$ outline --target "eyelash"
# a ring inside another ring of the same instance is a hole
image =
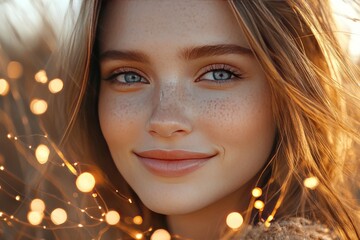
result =
[[[200,70],[201,74],[200,75],[195,81],[196,82],[204,81],[209,82],[211,82],[218,85],[227,84],[240,79],[244,79],[242,73],[238,70],[237,69],[225,64],[213,64],[208,66],[207,66]],[[116,70],[108,77],[103,80],[108,81],[109,81],[113,84],[115,84],[125,86],[131,86],[135,84],[149,84],[149,81],[145,78],[141,72],[133,68],[124,67]],[[220,80],[216,80],[202,79],[203,76],[207,74],[216,71],[224,71],[230,75],[230,79]],[[139,82],[128,83],[124,82],[120,82],[117,78],[122,75],[128,74],[132,73],[139,76],[142,80]]]

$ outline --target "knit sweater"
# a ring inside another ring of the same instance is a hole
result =
[[[272,222],[270,226],[267,229],[262,223],[256,226],[249,227],[243,232],[239,235],[230,239],[237,240],[338,240],[339,238],[330,229],[323,225],[303,218],[291,218],[286,220],[276,221]]]

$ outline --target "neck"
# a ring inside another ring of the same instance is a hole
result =
[[[220,239],[221,235],[226,223],[226,218],[229,213],[236,211],[242,213],[247,210],[250,199],[251,187],[244,187],[234,192],[204,208],[197,211],[186,214],[178,215],[171,215],[167,216],[167,223],[173,235],[178,235],[182,238],[194,240],[207,239]]]

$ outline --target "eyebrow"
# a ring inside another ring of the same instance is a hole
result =
[[[253,55],[253,51],[250,49],[239,45],[231,44],[219,44],[215,45],[207,45],[196,47],[188,48],[184,49],[181,53],[184,59],[189,60],[193,60],[198,58],[216,56],[231,54],[252,55]]]
[[[192,60],[205,57],[217,56],[231,54],[254,55],[251,49],[239,45],[231,44],[218,44],[216,45],[207,45],[192,47],[188,47],[181,51],[180,56],[186,60]],[[145,54],[141,52],[131,50],[127,51],[113,50],[109,50],[100,54],[100,61],[113,60],[121,60],[134,61],[144,63],[149,63],[150,61],[149,57]]]

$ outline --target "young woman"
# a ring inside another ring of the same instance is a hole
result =
[[[281,1],[195,1],[191,0],[177,1],[156,0],[152,1],[84,1],[81,8],[79,20],[63,54],[63,61],[60,65],[64,74],[66,98],[58,102],[66,114],[57,118],[62,133],[65,127],[67,132],[61,140],[65,154],[71,161],[98,166],[97,176],[98,188],[110,181],[122,194],[131,198],[135,204],[129,205],[116,199],[103,197],[108,205],[120,210],[121,215],[141,214],[144,220],[143,229],[152,228],[148,236],[158,228],[166,229],[174,237],[189,239],[218,239],[222,238],[273,239],[321,238],[360,239],[358,206],[351,193],[355,191],[351,188],[356,157],[354,144],[359,140],[358,129],[358,73],[340,48],[334,35],[334,25],[328,1],[285,0]],[[238,232],[229,231],[225,224],[226,218],[230,212],[239,212],[244,218],[244,223]],[[314,186],[308,186],[305,180],[313,180]],[[255,187],[259,194],[251,193]]]

